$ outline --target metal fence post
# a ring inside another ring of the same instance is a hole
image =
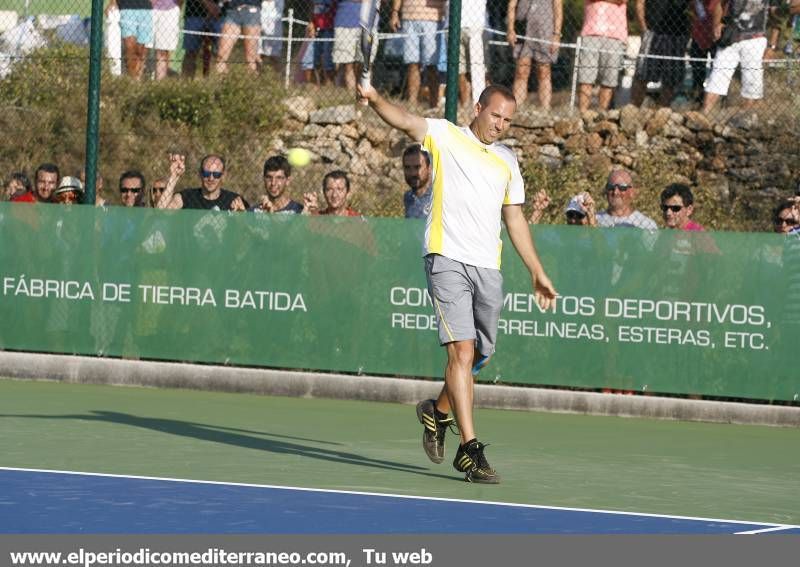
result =
[[[284,87],[288,89],[290,81],[290,75],[292,51],[293,40],[294,10],[293,8],[289,8],[288,13],[288,24],[289,26],[287,38],[286,60],[285,75],[285,80]]]
[[[92,0],[91,14],[89,79],[87,97],[87,122],[85,152],[85,184],[84,203],[94,206],[95,200],[99,127],[99,111],[100,89],[103,42],[103,0]]]
[[[574,112],[575,104],[576,93],[577,83],[577,78],[579,57],[581,48],[582,40],[581,36],[579,35],[576,40],[576,46],[573,67],[572,83],[571,87],[570,104],[570,113]]]

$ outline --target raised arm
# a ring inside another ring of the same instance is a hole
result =
[[[170,163],[170,172],[165,189],[156,205],[156,208],[182,208],[183,203],[182,198],[179,194],[175,194],[175,189],[179,180],[185,171],[185,155],[172,153],[169,157]]]
[[[537,303],[541,309],[546,310],[550,308],[558,294],[545,272],[537,253],[529,225],[524,216],[521,205],[505,205],[502,210],[503,218],[510,238],[515,249],[529,272],[531,276],[534,293]]]
[[[359,84],[357,87],[357,95],[360,102],[366,101],[375,111],[382,120],[392,127],[405,133],[413,140],[417,142],[422,142],[427,132],[427,121],[422,117],[412,114],[405,109],[386,100],[371,86],[364,88]]]

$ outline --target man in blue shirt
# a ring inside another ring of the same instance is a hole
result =
[[[406,218],[420,218],[425,219],[429,213],[432,201],[430,155],[424,150],[420,144],[412,144],[405,149],[402,158],[403,169],[405,180],[410,189],[404,193],[403,199]]]

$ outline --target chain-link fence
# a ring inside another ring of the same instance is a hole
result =
[[[639,209],[650,210],[660,226],[669,224],[659,211],[662,191],[671,183],[686,184],[705,200],[695,203],[696,213],[709,228],[765,229],[777,199],[791,195],[800,166],[796,150],[800,38],[800,0],[604,0],[462,0],[457,81],[450,96],[458,96],[460,122],[469,121],[471,108],[485,84],[510,86],[520,103],[516,123],[509,135],[526,171],[529,195],[545,189],[554,202],[539,222],[565,222],[570,197],[593,189],[598,213],[610,205],[604,188],[609,170],[619,166],[640,174]],[[116,0],[104,6],[104,51],[100,103],[98,202],[125,203],[119,179],[125,171],[139,171],[142,190],[133,204],[158,204],[150,189],[166,187],[175,155],[186,156],[176,191],[204,185],[202,157],[214,153],[224,158],[223,186],[242,195],[249,206],[276,208],[274,194],[282,192],[301,205],[312,192],[323,210],[322,176],[336,169],[348,173],[350,209],[369,215],[402,216],[409,184],[404,176],[402,152],[410,142],[378,121],[372,112],[352,104],[362,56],[359,47],[361,2],[337,0]],[[23,172],[35,187],[36,168],[44,162],[59,165],[58,176],[81,177],[85,153],[91,0],[12,0],[0,14],[0,122],[6,134],[0,164],[10,191],[24,192]],[[371,80],[381,92],[424,116],[441,117],[444,109],[449,11],[447,0],[383,0],[380,9],[380,42]],[[295,147],[308,149],[309,165],[292,169],[289,181],[266,181],[265,160]],[[533,201],[525,212],[536,213]]]

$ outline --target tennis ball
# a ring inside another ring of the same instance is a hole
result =
[[[287,151],[287,161],[294,167],[303,167],[309,164],[312,156],[311,152],[303,148],[293,148]]]

